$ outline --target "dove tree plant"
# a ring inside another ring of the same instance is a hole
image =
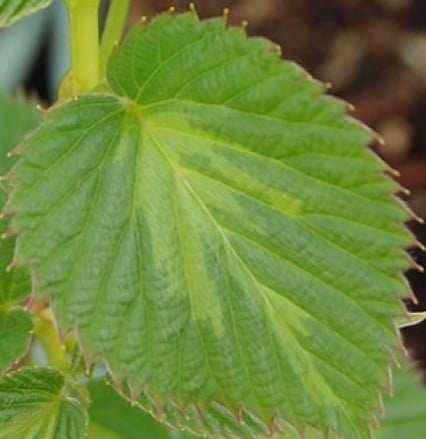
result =
[[[376,135],[346,115],[347,104],[323,95],[324,87],[295,64],[281,59],[279,48],[264,38],[247,38],[244,26],[227,28],[226,17],[200,21],[194,9],[177,16],[172,10],[134,28],[119,47],[129,0],[112,0],[101,40],[98,31],[98,0],[65,0],[69,15],[72,67],[61,84],[58,102],[40,116],[30,106],[1,97],[1,167],[2,239],[0,252],[0,438],[154,438],[188,438],[194,435],[216,438],[291,438],[300,435],[361,439],[374,436],[375,419],[381,411],[381,395],[389,386],[389,367],[400,343],[395,322],[402,314],[402,299],[409,294],[401,272],[410,267],[405,249],[417,243],[403,225],[413,215],[396,197],[398,186],[391,177],[392,171],[367,148]],[[0,0],[0,26],[4,26],[49,4],[50,0]],[[49,366],[40,366],[37,346],[43,348]],[[103,380],[94,380],[91,372],[101,375],[99,363],[107,370]]]

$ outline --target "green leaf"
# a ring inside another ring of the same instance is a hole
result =
[[[31,318],[27,311],[15,305],[30,294],[30,279],[25,269],[16,269],[6,273],[6,268],[13,260],[15,239],[9,238],[0,240],[0,375],[10,368],[12,364],[23,356],[29,347],[32,324]],[[38,121],[38,116],[35,109],[35,105],[7,97],[4,93],[0,92],[0,120],[2,126],[8,129],[0,129],[0,175],[6,174],[13,163],[12,159],[6,159],[6,153],[18,144],[28,131],[35,126]],[[7,182],[0,182],[0,209],[3,209],[7,194]],[[7,231],[8,221],[2,218],[0,222],[0,236]]]
[[[111,387],[107,385],[101,380],[94,380],[89,382],[87,387],[90,393],[91,403],[89,410],[90,422],[88,428],[88,439],[188,439],[195,437],[177,432],[170,432],[150,415],[141,411],[136,407],[132,407],[129,402],[117,394]]]
[[[32,328],[32,319],[28,312],[21,308],[17,308],[7,312],[0,310],[0,376],[10,368],[13,363],[21,358],[25,354],[29,347],[30,341],[30,332]]]
[[[63,332],[75,327],[88,361],[105,360],[118,388],[123,381],[141,405],[169,424],[216,437],[260,437],[313,427],[323,432],[334,431],[342,437],[368,438],[380,391],[387,386],[389,351],[398,343],[393,319],[401,314],[399,299],[407,294],[400,272],[408,267],[404,249],[412,242],[403,225],[408,213],[394,197],[395,184],[383,174],[385,167],[366,147],[372,135],[345,115],[344,103],[322,96],[323,87],[294,64],[280,60],[274,47],[267,39],[247,39],[242,29],[227,29],[223,19],[200,22],[194,13],[179,16],[163,15],[149,26],[136,28],[109,62],[108,83],[115,94],[92,94],[49,110],[42,125],[20,148],[22,158],[12,174],[13,192],[6,209],[14,214],[11,226],[18,234],[17,263],[31,266],[37,297],[50,297]]]
[[[38,124],[39,118],[34,103],[28,103],[20,100],[12,99],[2,92],[0,92],[0,117],[1,125],[8,128],[0,130],[0,176],[7,174],[16,160],[13,158],[8,158],[7,153],[19,143],[29,131]],[[28,296],[30,292],[30,282],[26,271],[21,269],[11,270],[7,274],[6,269],[13,259],[15,244],[15,239],[0,239],[0,309],[5,309],[13,305]],[[7,181],[0,183],[0,211],[2,210],[7,197],[8,189]],[[5,218],[0,218],[0,235],[6,232],[8,227],[8,222]]]
[[[40,119],[34,102],[27,102],[20,99],[15,99],[10,97],[0,90],[0,116],[1,126],[8,129],[0,129],[0,175],[3,176],[9,171],[15,161],[15,157],[7,157],[7,153],[15,147],[22,140],[25,135],[39,123]],[[1,199],[1,207],[3,204],[3,199]]]
[[[8,439],[13,438],[30,439],[84,438],[86,426],[88,419],[85,404],[87,400],[85,389],[78,384],[73,383],[60,372],[52,369],[34,368],[25,368],[7,375],[0,380],[0,438]]]
[[[394,396],[384,398],[385,416],[381,422],[381,426],[377,435],[378,439],[412,438],[414,439],[426,437],[426,389],[414,372],[406,365],[394,373]]]
[[[48,6],[53,0],[2,0],[0,3],[0,28],[8,26],[12,24],[16,21],[27,16],[32,14]]]
[[[15,246],[15,239],[8,236],[5,240],[0,238],[0,310],[7,310],[29,295],[31,290],[29,277],[26,269],[16,267],[13,269],[9,269],[8,266],[14,267],[13,261]],[[6,186],[0,181],[0,206],[3,207],[5,202],[7,191]],[[8,230],[8,222],[5,218],[0,218],[0,236]]]

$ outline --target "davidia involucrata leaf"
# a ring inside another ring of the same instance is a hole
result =
[[[395,184],[383,174],[385,167],[366,147],[372,135],[345,115],[345,105],[322,95],[323,87],[292,63],[281,61],[274,44],[261,38],[248,39],[241,28],[227,29],[223,18],[200,22],[194,12],[178,16],[162,15],[148,26],[135,28],[107,66],[111,94],[89,94],[49,110],[41,127],[18,149],[22,156],[11,177],[15,189],[7,205],[18,240],[17,264],[30,265],[38,298],[50,297],[63,332],[76,327],[87,360],[105,360],[114,380],[130,391],[132,398],[169,424],[217,437],[261,437],[275,434],[282,437],[291,429],[303,431],[308,424],[323,432],[336,431],[341,437],[367,438],[382,390],[387,387],[390,350],[398,343],[393,318],[401,314],[399,299],[407,294],[400,272],[408,266],[404,250],[412,241],[402,225],[408,215],[394,197]]]
[[[0,439],[16,438],[23,439],[35,439],[80,438],[84,438],[88,419],[85,405],[89,402],[87,393],[84,387],[71,381],[60,372],[52,369],[34,368],[25,368],[18,371],[11,373],[0,379]]]
[[[0,28],[5,27],[10,25],[16,21],[22,18],[38,11],[48,6],[53,0],[0,0]]]
[[[32,326],[32,322],[28,313],[17,305],[30,293],[30,281],[26,271],[21,269],[13,270],[8,272],[7,268],[13,260],[15,243],[15,239],[0,239],[0,375],[4,373],[10,366],[24,354],[28,347],[30,340],[30,333]],[[14,160],[7,158],[6,154],[21,140],[27,132],[37,124],[38,116],[34,105],[15,100],[0,92],[0,119],[4,128],[0,130],[0,175],[7,174]],[[8,187],[7,182],[0,182],[0,206],[2,210],[7,197]],[[0,217],[0,235],[7,233],[8,225],[8,220]]]

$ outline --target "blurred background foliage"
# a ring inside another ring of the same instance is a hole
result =
[[[426,0],[199,0],[194,2],[201,18],[220,15],[225,7],[230,7],[229,23],[238,26],[244,20],[248,21],[247,32],[252,35],[263,35],[282,46],[283,58],[293,60],[305,67],[313,76],[332,84],[331,93],[354,104],[355,108],[353,115],[376,130],[386,140],[383,145],[372,145],[376,152],[401,173],[400,182],[412,192],[405,200],[420,215],[426,218]],[[55,101],[58,84],[69,65],[68,30],[66,15],[62,0],[56,0],[50,7],[0,32],[0,88],[12,95],[21,95],[40,100],[44,107]],[[426,437],[426,393],[413,375],[402,372],[397,372],[396,393],[401,395],[385,406],[389,407],[380,437],[388,439],[410,438],[419,439]],[[404,343],[422,374],[422,379],[426,382],[426,322],[402,329]],[[174,5],[178,11],[188,9],[188,0],[133,0],[128,19],[128,29],[144,16],[150,17]],[[426,279],[424,274],[411,271],[406,275],[419,301],[417,307],[407,302],[408,309],[415,311],[426,311]],[[426,242],[426,226],[418,224],[408,224],[420,241]],[[421,265],[426,265],[426,254],[413,249],[413,256]],[[108,0],[104,0],[100,15],[100,22],[108,6]],[[1,119],[1,129],[8,125]]]

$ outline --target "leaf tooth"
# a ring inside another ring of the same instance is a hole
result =
[[[184,419],[188,421],[189,419],[190,421],[190,417],[188,413],[187,406],[186,406],[183,404],[176,403],[176,406],[179,411]]]
[[[402,195],[407,196],[407,197],[411,195],[411,191],[407,188],[403,186],[398,182],[395,180],[393,180],[396,189],[396,193]]]
[[[148,20],[146,16],[145,15],[143,16],[139,19],[138,25],[137,23],[138,27],[139,27],[143,29],[146,28]]]
[[[380,427],[380,423],[376,415],[374,413],[371,418],[371,420],[373,427],[377,429],[378,428]],[[375,437],[374,433],[370,433],[372,434],[371,438],[374,439]]]
[[[397,198],[397,200],[399,203],[400,207],[404,210],[407,215],[407,217],[406,221],[412,221],[416,222],[420,224],[424,224],[424,219],[415,213],[404,201]]]
[[[113,386],[120,395],[124,396],[124,392],[121,380],[119,379],[113,379]]]
[[[240,28],[244,31],[246,32],[248,25],[248,21],[246,20],[242,20],[240,24]]]
[[[393,382],[392,369],[390,365],[388,365],[387,370],[387,392],[390,397],[393,397],[394,395]]]
[[[44,115],[42,114],[46,113],[47,110],[39,104],[37,104],[36,107],[36,109],[38,113]]]
[[[426,246],[416,238],[414,237],[413,243],[413,247],[414,247],[424,252],[426,251]]]
[[[12,237],[16,235],[16,233],[13,229],[9,228],[1,235],[1,239],[5,240],[6,239]]]
[[[399,368],[400,364],[397,357],[396,358],[395,350],[398,350],[400,346],[401,340],[400,342],[400,337],[396,327],[395,326],[395,330],[397,335],[397,340],[399,340],[395,343],[396,344],[391,346],[387,345],[384,346],[385,351],[389,354],[390,361],[389,363],[389,367],[394,367]]]
[[[190,3],[189,4],[189,11],[194,14],[198,16],[198,13],[197,13],[195,4],[192,2]]]
[[[418,305],[419,303],[418,299],[413,290],[410,284],[405,276],[401,276],[402,279],[405,285],[407,293],[407,297],[414,305]]]
[[[173,6],[172,6],[170,7],[166,10],[167,15],[168,14],[169,15],[174,16],[176,12],[176,8]]]
[[[335,103],[339,105],[344,109],[346,113],[351,113],[355,111],[355,106],[351,103],[344,99],[334,96],[332,96],[328,97],[331,98]]]
[[[226,25],[228,22],[230,10],[229,8],[224,8],[222,14],[223,19]]]
[[[408,262],[409,264],[409,269],[419,271],[417,272],[423,273],[425,272],[425,268],[420,264],[415,261],[411,256],[406,253]]]
[[[320,82],[323,92],[328,92],[331,88],[332,90],[333,84],[331,82],[327,81],[325,82]]]
[[[19,267],[18,261],[14,260],[12,261],[8,264],[6,268],[6,272],[8,273],[15,269]]]
[[[84,359],[85,369],[85,374],[89,377],[91,376],[93,369],[93,363],[91,359],[89,357],[85,357]]]
[[[153,404],[157,411],[157,415],[156,416],[160,419],[166,418],[165,417],[165,413],[164,406],[157,400],[151,395],[148,395],[147,393],[147,395]]]
[[[196,404],[194,404],[195,409],[197,413],[197,416],[200,421],[203,419],[203,412],[201,407]]]
[[[7,153],[7,157],[10,157],[8,158],[15,156],[19,154],[19,148],[17,147],[11,150]]]
[[[131,386],[128,382],[128,386],[130,390],[130,402],[131,406],[136,406],[138,402],[138,400],[140,393],[136,388],[131,387]]]

